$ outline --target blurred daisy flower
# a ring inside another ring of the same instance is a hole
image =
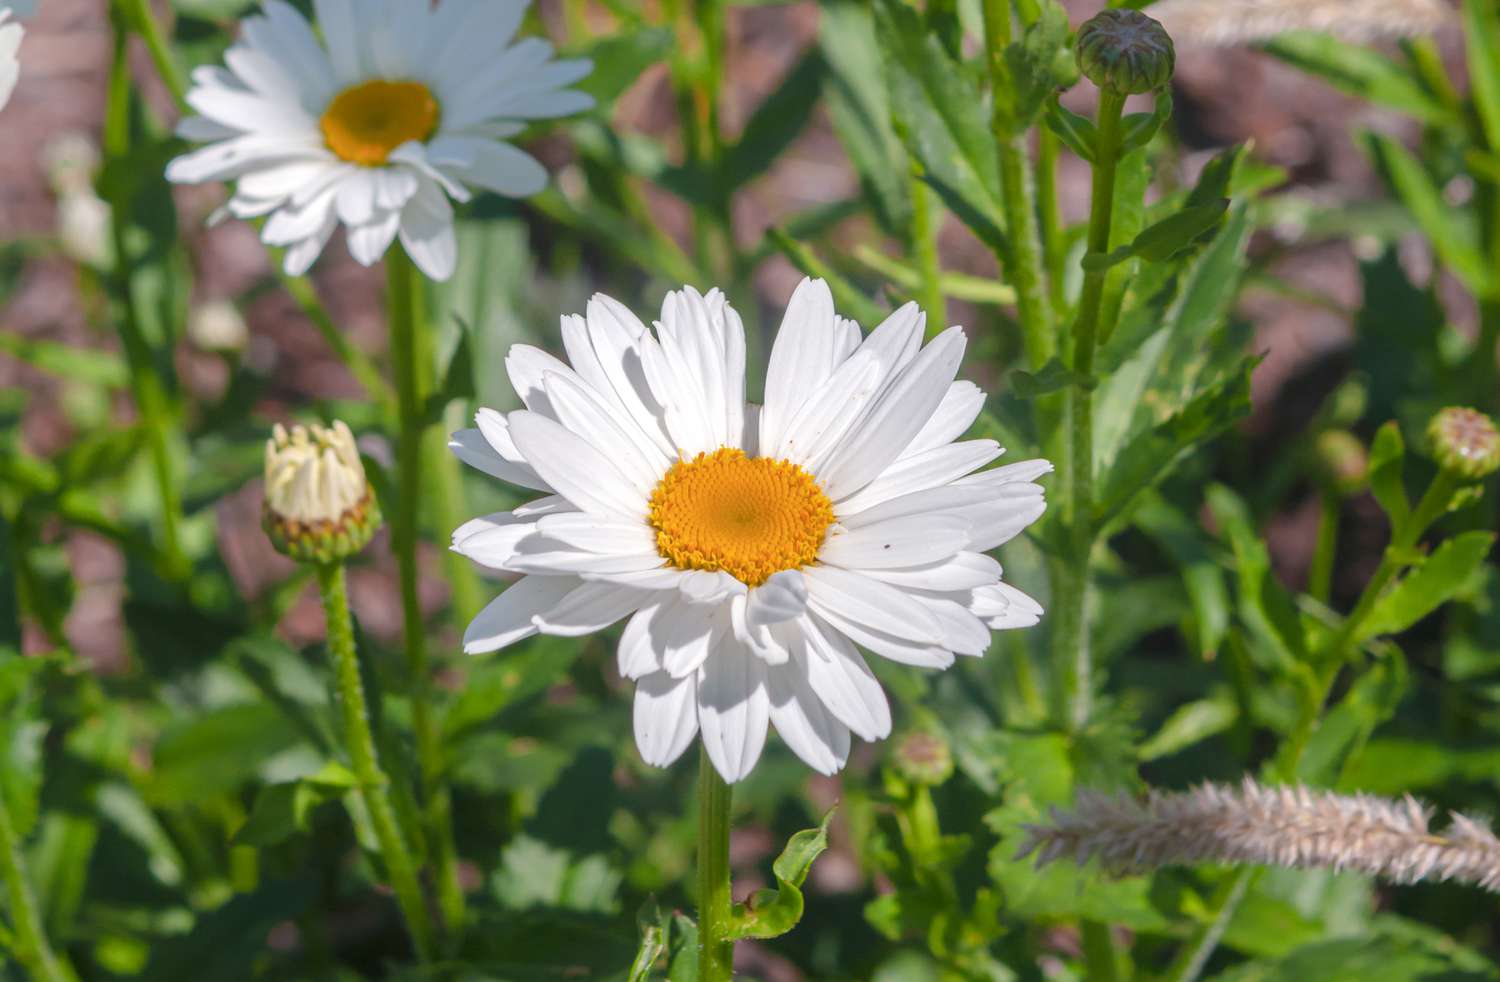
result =
[[[174,182],[237,181],[227,212],[240,219],[266,217],[263,241],[286,249],[285,271],[298,276],[311,267],[339,223],[347,227],[349,252],[364,266],[378,262],[397,236],[419,269],[432,279],[447,280],[457,264],[451,200],[467,202],[474,187],[517,198],[536,193],[546,185],[547,172],[533,157],[504,141],[524,129],[524,121],[569,115],[592,107],[592,97],[566,88],[592,70],[589,60],[554,60],[551,44],[533,37],[511,44],[528,3],[522,0],[352,0],[314,0],[322,41],[302,15],[282,0],[265,0],[261,14],[243,21],[242,39],[225,54],[225,67],[197,68],[187,100],[197,114],[182,120],[179,135],[208,145],[171,161],[166,176]]]
[[[629,617],[618,648],[619,672],[636,683],[633,728],[643,759],[661,767],[677,759],[699,733],[718,772],[730,783],[749,774],[762,752],[769,724],[810,767],[831,775],[847,762],[852,732],[869,741],[889,736],[892,718],[885,695],[858,649],[910,665],[939,668],[988,649],[991,630],[1037,624],[1040,605],[1001,580],[1001,565],[984,553],[1011,539],[1044,513],[1043,489],[1033,481],[1053,468],[1043,459],[980,471],[1003,452],[992,440],[958,440],[983,409],[984,393],[956,376],[966,343],[961,328],[951,328],[922,348],[925,316],[908,304],[865,337],[855,323],[837,316],[827,285],[807,279],[793,295],[770,356],[763,408],[745,400],[745,340],[741,320],[719,291],[670,293],[653,331],[608,296],[595,296],[583,316],[563,317],[561,334],[572,366],[530,345],[512,347],[506,369],[526,408],[506,415],[481,409],[477,428],[456,433],[450,445],[459,458],[489,474],[548,496],[468,523],[454,532],[454,550],[488,567],[522,575],[475,619],[464,636],[468,653],[490,652],[537,633],[582,636]]]

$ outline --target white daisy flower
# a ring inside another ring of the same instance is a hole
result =
[[[0,109],[4,108],[11,96],[19,78],[20,69],[19,56],[19,48],[25,33],[21,25],[10,20],[13,13],[19,16],[24,16],[31,12],[30,5],[17,4],[13,6],[0,5]]]
[[[516,198],[536,194],[548,177],[539,161],[503,140],[520,132],[528,120],[570,115],[593,106],[591,96],[564,88],[585,76],[592,68],[588,60],[553,61],[551,44],[533,37],[511,44],[528,2],[525,0],[314,0],[322,41],[302,15],[282,0],[264,0],[261,13],[242,22],[242,40],[225,53],[225,67],[199,67],[187,100],[197,113],[180,123],[179,135],[209,145],[171,161],[166,173],[173,182],[237,181],[227,212],[238,218],[267,217],[262,236],[267,245],[286,247],[286,272],[299,276],[311,266],[340,222],[347,228],[350,254],[367,267],[380,259],[397,236],[421,271],[437,281],[451,277],[457,260],[451,200],[465,202],[473,187]]]
[[[868,335],[836,313],[827,284],[805,279],[791,299],[770,357],[763,408],[745,400],[745,340],[740,318],[717,289],[704,296],[690,288],[667,295],[653,334],[622,304],[599,294],[585,315],[563,317],[561,335],[572,366],[530,345],[512,347],[506,369],[526,408],[506,415],[481,409],[476,428],[456,433],[449,445],[462,460],[489,474],[548,496],[468,523],[454,532],[454,550],[490,568],[522,574],[467,627],[464,650],[489,653],[534,634],[584,635],[629,617],[618,647],[619,672],[636,682],[633,728],[644,760],[666,767],[700,734],[717,771],[730,783],[748,775],[762,752],[769,723],[814,770],[835,774],[848,758],[851,733],[873,742],[891,732],[890,706],[859,649],[909,665],[945,669],[959,655],[980,656],[990,644],[990,630],[1034,625],[1043,611],[1037,603],[1001,580],[1001,566],[985,553],[1014,537],[1044,513],[1043,490],[1033,480],[1053,469],[1044,459],[980,471],[1003,452],[992,440],[958,440],[980,413],[985,395],[972,383],[955,380],[966,340],[956,326],[921,348],[926,317],[909,303]]]

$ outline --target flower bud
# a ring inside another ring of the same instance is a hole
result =
[[[1428,426],[1427,435],[1434,457],[1441,468],[1465,480],[1478,481],[1500,469],[1500,433],[1489,416],[1470,408],[1449,407],[1437,412]]]
[[[946,781],[953,772],[953,762],[950,748],[946,739],[938,733],[923,729],[908,731],[894,743],[893,760],[897,772],[904,778],[914,784],[936,786]]]
[[[1317,464],[1327,485],[1340,496],[1348,497],[1362,490],[1368,481],[1369,457],[1364,445],[1352,434],[1345,430],[1329,429],[1320,433],[1316,439],[1314,449]]]
[[[336,421],[331,428],[294,426],[290,431],[278,424],[267,444],[265,459],[265,501],[262,524],[278,551],[299,562],[326,563],[340,562],[362,550],[382,523],[377,501],[368,482],[350,430],[342,421]]]
[[[190,311],[187,327],[188,336],[197,347],[205,351],[236,352],[244,349],[249,339],[249,329],[243,316],[235,304],[224,300],[215,300],[195,307]]]
[[[1163,87],[1171,79],[1175,64],[1175,53],[1172,40],[1160,23],[1139,11],[1127,9],[1106,9],[1083,24],[1077,31],[1076,56],[1080,71],[1099,87],[1127,95],[1147,92]]]

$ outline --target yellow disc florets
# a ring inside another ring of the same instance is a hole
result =
[[[834,519],[832,503],[809,473],[789,461],[747,457],[740,449],[725,448],[675,463],[656,487],[650,499],[650,520],[660,553],[676,568],[726,572],[750,586],[758,586],[776,572],[812,564]]]
[[[438,103],[430,90],[420,82],[373,80],[345,89],[334,97],[320,119],[320,128],[328,148],[341,159],[363,166],[375,167],[384,165],[392,151],[408,141],[425,142],[436,130],[440,114]]]

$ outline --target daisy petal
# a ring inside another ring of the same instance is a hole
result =
[[[699,727],[696,677],[674,678],[664,671],[642,676],[636,683],[633,717],[636,743],[643,760],[651,766],[665,767],[676,761],[691,743]]]
[[[734,784],[750,773],[764,748],[770,712],[765,663],[732,638],[723,643],[697,674],[698,718],[705,750],[715,768],[726,782]]]
[[[538,614],[553,607],[580,584],[576,577],[526,576],[514,583],[486,606],[466,629],[463,641],[464,652],[474,654],[495,651],[537,633],[533,618]]]

